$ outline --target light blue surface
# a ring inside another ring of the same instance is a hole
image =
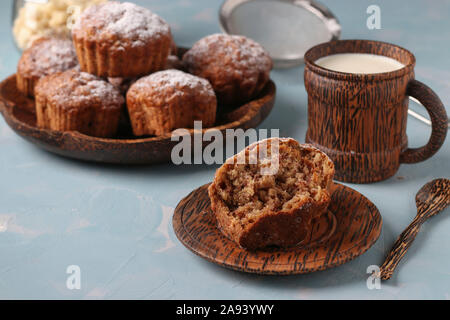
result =
[[[409,223],[415,214],[414,196],[423,184],[434,178],[450,176],[450,147],[448,141],[436,156],[424,163],[402,166],[396,176],[384,182],[368,185],[350,185],[375,203],[384,218],[384,225],[380,240],[366,254],[341,267],[308,275],[284,277],[265,277],[240,273],[220,268],[193,255],[178,242],[172,230],[171,215],[178,202],[193,189],[212,180],[215,167],[162,165],[149,167],[128,167],[104,166],[67,160],[42,151],[15,135],[1,118],[0,126],[0,298],[77,299],[115,298],[148,299],[332,299],[356,298],[369,299],[425,298],[450,299],[450,211],[446,210],[425,225],[399,268],[394,280],[382,284],[382,290],[368,290],[366,286],[366,269],[369,265],[380,264],[396,237]],[[415,0],[389,1],[329,0],[323,2],[337,15],[343,27],[342,38],[361,38],[382,40],[395,43],[410,49],[417,57],[416,76],[435,90],[445,104],[450,105],[450,1],[440,0],[427,1]],[[171,24],[177,44],[188,46],[203,36],[219,31],[217,12],[221,1],[214,0],[138,1],[164,17]],[[278,87],[277,106],[260,128],[281,128],[280,134],[304,141],[307,119],[306,93],[303,84],[303,68],[272,72]],[[13,45],[10,32],[11,1],[0,1],[0,79],[14,73],[19,55]],[[427,141],[430,129],[411,117],[407,126],[411,146],[419,146]],[[366,26],[366,8],[371,4],[379,4],[382,15],[382,29],[370,31]],[[66,286],[66,267],[77,264],[81,269],[81,290],[69,290]]]

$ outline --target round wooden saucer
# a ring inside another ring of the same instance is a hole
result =
[[[352,260],[367,251],[376,241],[380,234],[382,226],[382,219],[380,213],[373,203],[355,190],[340,184],[334,185],[329,212],[313,223],[312,238],[296,247],[285,249],[277,249],[273,248],[251,252],[244,249],[223,235],[217,227],[215,218],[210,207],[210,202],[207,191],[209,184],[196,189],[178,204],[173,217],[173,228],[179,240],[190,250],[201,257],[209,261],[225,267],[244,272],[273,275],[286,275],[307,273],[332,268]]]

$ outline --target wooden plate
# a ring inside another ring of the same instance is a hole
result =
[[[178,204],[173,217],[173,227],[178,238],[187,248],[204,259],[222,266],[236,270],[245,272],[272,275],[286,275],[307,273],[332,268],[352,260],[367,251],[376,241],[380,234],[382,226],[382,219],[380,213],[373,203],[355,190],[340,184],[335,184],[328,213],[313,223],[313,236],[307,241],[298,246],[287,249],[272,249],[249,252],[224,236],[216,226],[216,220],[210,208],[210,202],[207,191],[209,184],[196,189]]]
[[[67,157],[82,160],[107,163],[122,164],[152,164],[170,161],[171,151],[178,141],[171,141],[171,134],[160,136],[144,138],[136,138],[132,136],[131,129],[121,131],[116,139],[107,139],[92,137],[76,132],[60,132],[47,130],[36,127],[36,120],[34,112],[34,100],[25,97],[17,90],[15,76],[14,74],[0,83],[0,110],[8,125],[18,134],[30,142],[48,151]],[[240,107],[229,109],[219,114],[215,128],[223,132],[227,129],[241,128],[245,130],[256,127],[268,116],[274,105],[276,90],[275,84],[271,80],[256,99]],[[204,147],[211,142],[202,142]],[[190,133],[191,137],[195,130],[191,129]],[[204,128],[203,132],[209,129]]]

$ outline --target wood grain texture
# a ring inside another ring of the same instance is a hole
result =
[[[403,231],[394,244],[393,247],[387,256],[384,263],[380,268],[380,272],[379,277],[383,280],[387,280],[391,278],[396,268],[406,253],[418,234],[423,223],[428,219],[434,216],[446,208],[450,205],[450,179],[437,179],[428,183],[420,189],[416,196],[416,204],[418,213],[411,224]]]
[[[305,55],[306,66],[304,75],[305,85],[308,95],[308,127],[306,141],[314,145],[329,155],[335,163],[336,171],[335,180],[357,183],[369,183],[386,179],[394,175],[402,162],[407,163],[423,161],[437,152],[444,142],[447,132],[447,118],[445,109],[437,96],[427,87],[414,80],[415,56],[407,50],[392,44],[365,40],[341,40],[322,44],[312,48]],[[404,64],[404,68],[392,72],[375,74],[352,74],[333,71],[318,66],[313,62],[322,57],[339,53],[368,53],[387,56],[395,59]],[[408,102],[407,95],[415,96],[423,103],[430,114],[433,124],[432,134],[429,142],[425,147],[417,149],[407,149],[408,141],[406,133]]]
[[[76,132],[60,132],[37,128],[34,111],[34,101],[26,97],[18,91],[16,85],[15,74],[0,83],[0,110],[6,122],[15,132],[28,141],[48,151],[67,157],[82,160],[105,163],[122,164],[152,164],[170,161],[172,148],[179,142],[171,140],[171,134],[145,138],[136,138],[132,136],[131,128],[122,129],[116,139],[108,139],[92,137]],[[268,115],[274,106],[276,91],[275,85],[271,80],[259,95],[252,101],[240,107],[227,110],[219,114],[215,128],[223,133],[227,129],[243,128],[244,130],[258,126]],[[190,136],[193,136],[194,130],[190,129]],[[204,128],[203,133],[207,130],[212,128]],[[203,147],[210,143],[204,142]]]
[[[175,233],[182,244],[194,253],[207,260],[227,268],[245,272],[272,275],[286,275],[307,273],[326,269],[338,266],[355,258],[367,251],[376,241],[380,234],[382,226],[382,219],[380,213],[373,203],[359,193],[343,185],[335,184],[333,188],[332,201],[327,214],[313,224],[313,231],[310,238],[297,246],[288,249],[272,248],[255,251],[247,251],[223,235],[217,226],[215,217],[210,207],[210,202],[207,191],[209,183],[195,190],[180,202],[175,210],[173,218],[173,226]]]
[[[407,95],[417,98],[427,110],[430,116],[432,125],[432,133],[428,142],[425,146],[418,148],[409,148],[402,153],[400,159],[400,163],[416,163],[428,159],[436,153],[444,143],[448,130],[448,119],[445,108],[438,96],[428,87],[424,84],[416,80],[412,80],[408,85],[407,90]]]

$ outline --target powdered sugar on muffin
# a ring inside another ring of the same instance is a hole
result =
[[[102,105],[102,108],[117,108],[118,105],[123,105],[125,101],[118,89],[111,84],[93,75],[75,70],[69,70],[63,73],[59,73],[49,77],[43,78],[38,84],[38,86],[44,86],[49,100],[69,108],[73,106],[78,106],[91,103],[95,101]]]
[[[164,69],[170,52],[173,41],[169,25],[161,18],[147,9],[128,2],[122,3],[116,1],[106,2],[106,3],[91,7],[82,13],[72,29],[72,35],[80,66],[82,70],[102,77],[112,77],[133,78],[143,76]]]
[[[48,38],[46,37],[35,40],[30,48],[25,50],[18,64],[16,76],[16,81],[17,87],[20,91],[29,96],[34,96],[34,89],[38,80],[42,77],[58,72],[65,71],[78,65],[77,57],[72,42],[69,40],[57,38]]]
[[[38,82],[35,90],[36,96],[36,118],[38,127],[58,131],[75,131],[92,136],[101,137],[113,137],[117,132],[120,116],[123,110],[125,101],[119,90],[109,83],[95,76],[73,69],[67,71],[50,75],[43,78]]]
[[[149,39],[154,39],[170,33],[170,27],[162,18],[147,9],[128,2],[123,3],[112,1],[106,3],[91,7],[84,11],[73,27],[72,32],[77,34],[81,37],[100,38],[104,35],[108,36],[112,36],[117,39],[132,39],[134,45],[138,46]]]
[[[71,41],[66,39],[52,38],[42,38],[35,41],[29,49],[24,52],[21,60],[26,63],[19,63],[18,68],[21,73],[40,77],[54,73],[64,71],[74,67],[78,64],[74,47]]]
[[[213,34],[202,39],[196,43],[185,57],[185,61],[188,63],[192,62],[193,60],[207,58],[210,54],[212,48],[218,54],[223,53],[225,58],[224,65],[232,71],[234,70],[239,73],[243,73],[239,70],[243,67],[260,71],[265,71],[272,68],[272,61],[270,57],[260,44],[244,36],[220,34]],[[225,43],[228,45],[219,45]]]
[[[209,80],[221,101],[227,104],[234,103],[243,102],[251,98],[261,91],[269,79],[269,74],[272,67],[272,61],[269,55],[262,46],[250,39],[243,36],[220,34],[214,34],[201,39],[195,43],[191,49],[183,55],[183,61],[187,70],[191,73]]]
[[[210,127],[215,123],[217,103],[216,97],[212,87],[208,81],[181,71],[172,69],[173,70],[160,71],[138,80],[130,88],[127,93],[127,105],[134,134],[137,136],[148,135],[160,135],[167,134],[175,129],[182,128],[192,128],[194,125],[194,121],[202,121],[203,127]]]
[[[136,89],[143,89],[150,90],[153,92],[167,92],[168,89],[173,88],[188,88],[192,90],[196,90],[197,94],[214,96],[214,90],[208,80],[177,70],[172,69],[170,70],[160,71],[138,80],[133,86]],[[176,90],[172,93],[175,95],[180,95],[187,94],[187,92],[182,90]]]

